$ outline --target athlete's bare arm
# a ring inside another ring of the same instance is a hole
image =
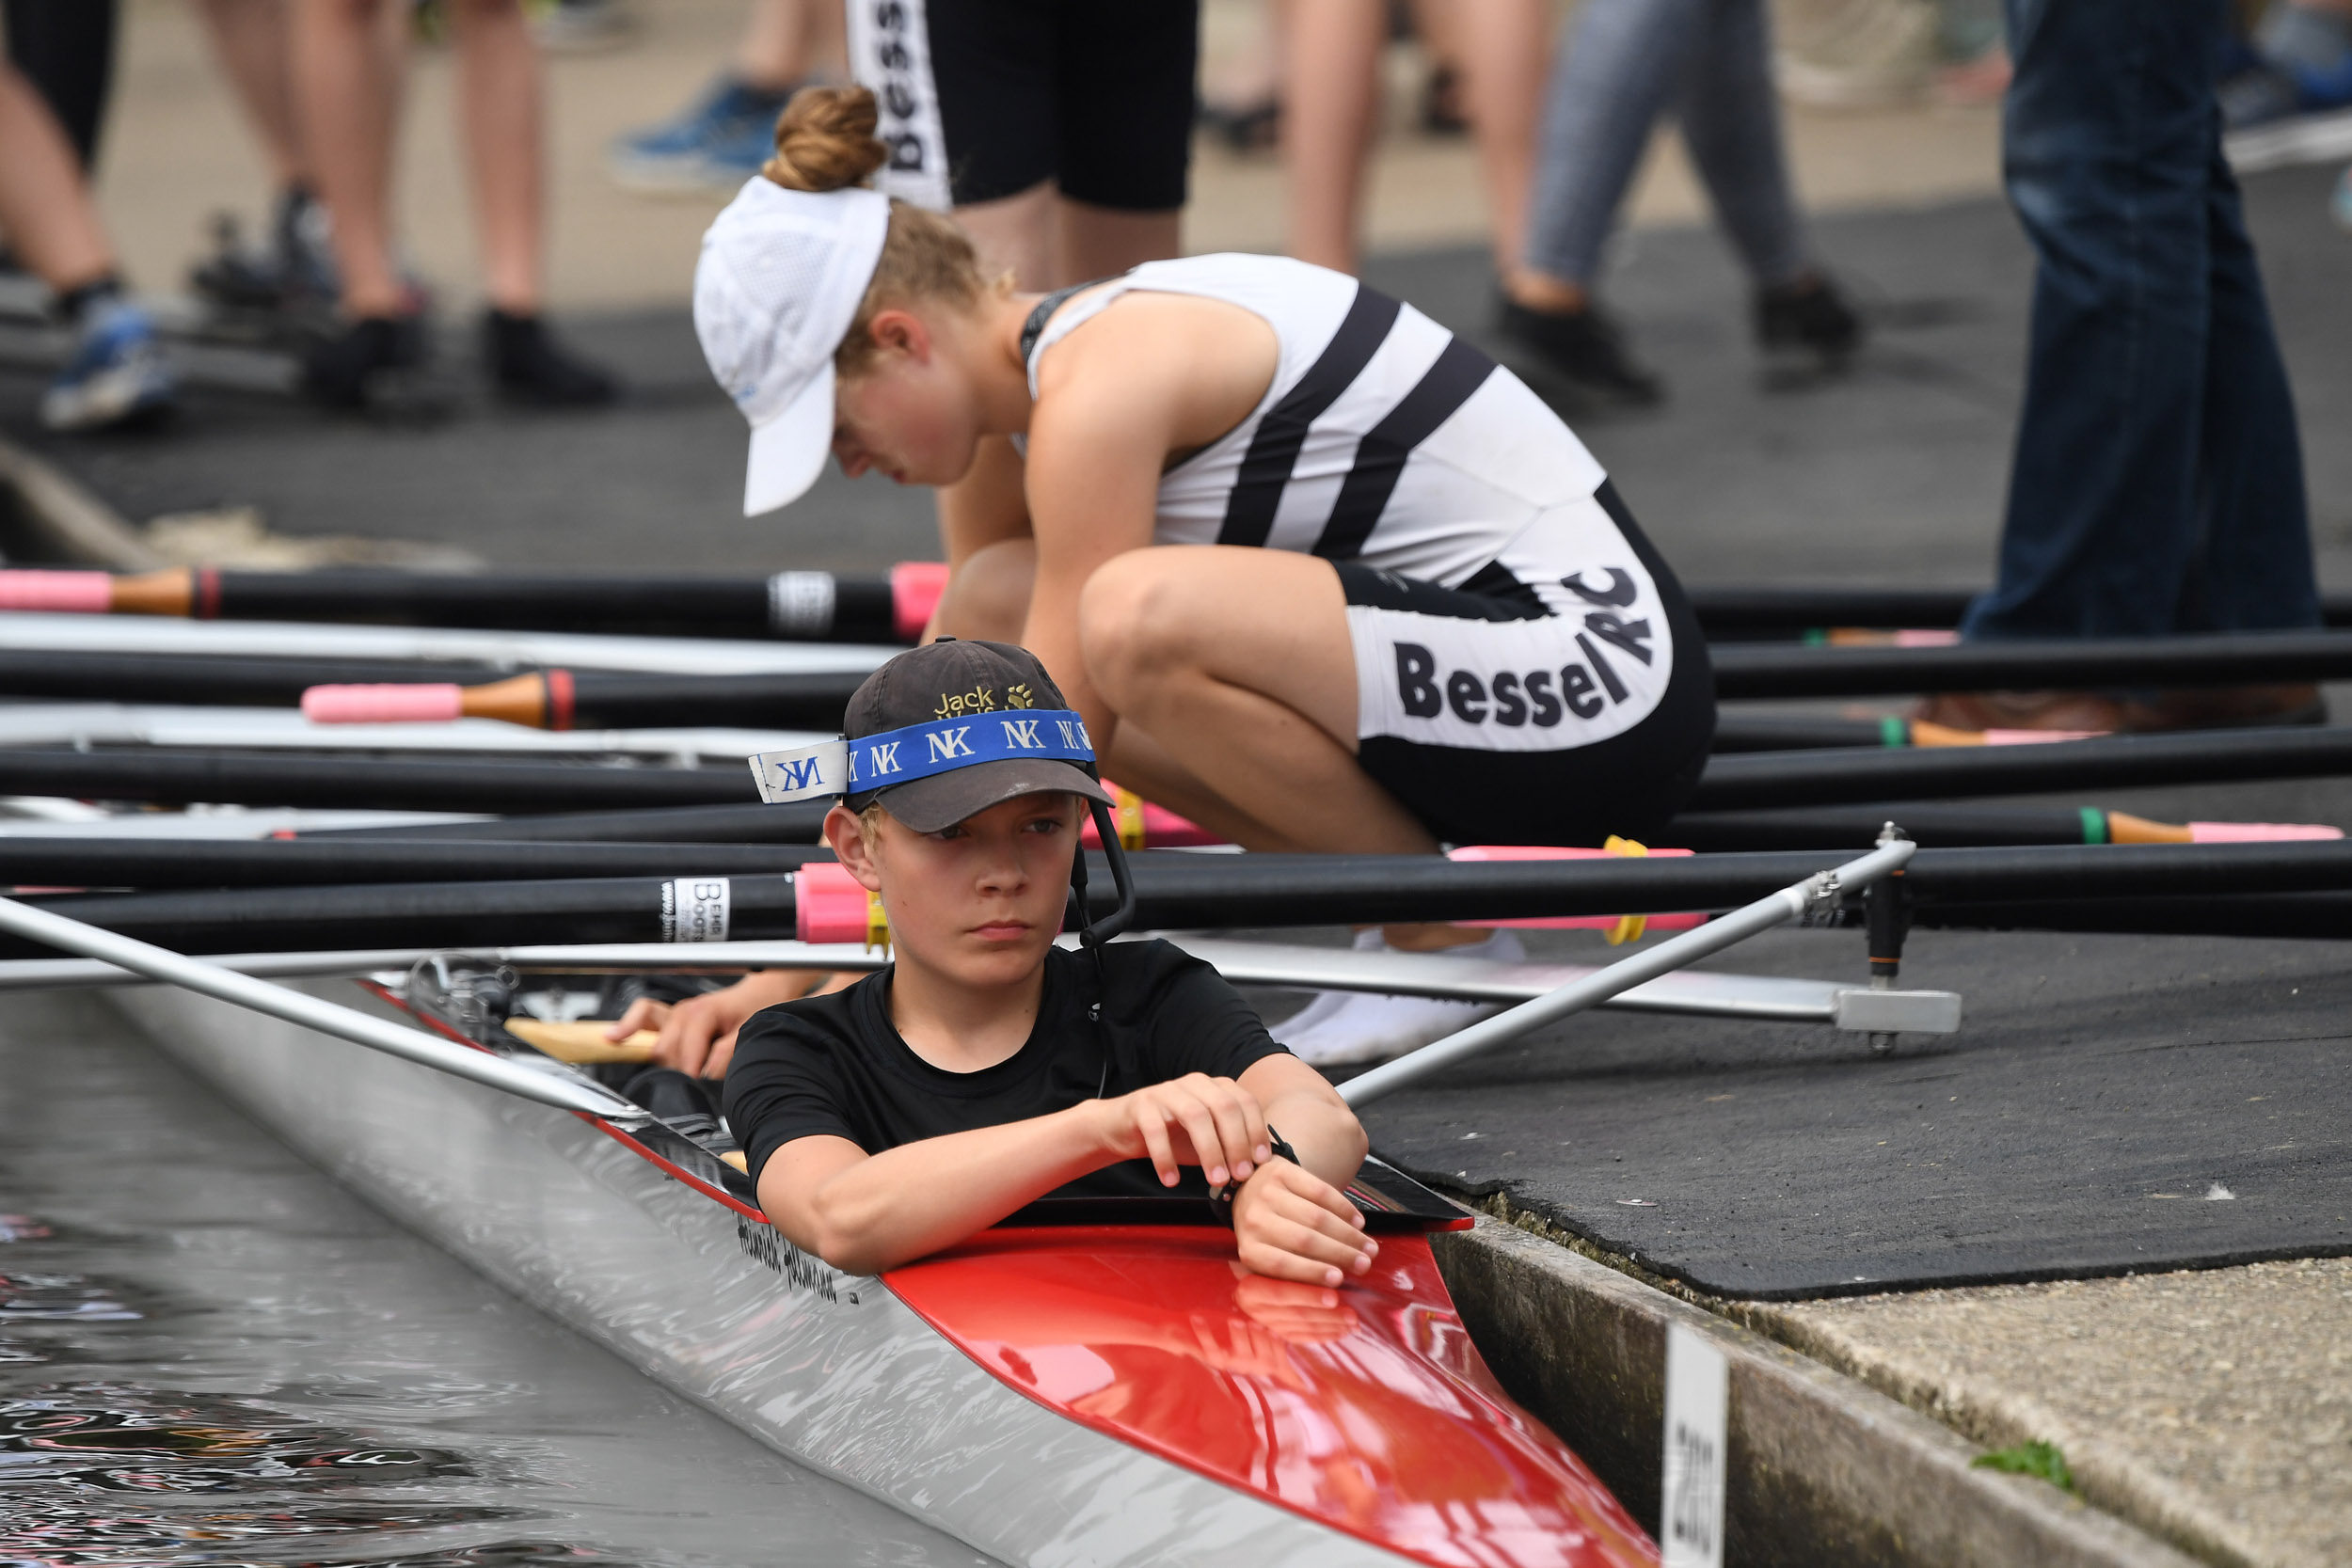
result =
[[[1254,313],[1223,302],[1138,292],[1126,295],[1044,353],[1029,434],[1027,489],[1037,563],[1023,641],[1041,657],[1087,722],[1108,770],[1122,783],[1251,848],[1422,852],[1436,847],[1429,833],[1356,764],[1357,678],[1342,589],[1329,562],[1292,551],[1229,546],[1152,546],[1159,479],[1165,467],[1221,436],[1249,415],[1272,380],[1279,351],[1272,328]]]
[[[1109,751],[1119,718],[1089,679],[1078,645],[1079,599],[1089,578],[1109,559],[1152,545],[1159,477],[1171,461],[1214,441],[1248,418],[1271,383],[1279,357],[1277,337],[1265,320],[1234,305],[1192,296],[1137,291],[1125,295],[1046,350],[1038,364],[1038,398],[1029,423],[1026,494],[1037,552],[1035,579],[1023,642],[1041,658],[1070,701],[1085,717],[1099,754]]]
[[[1352,1177],[1365,1154],[1365,1136],[1348,1108],[1314,1070],[1286,1054],[1262,1059],[1234,1081],[1193,1074],[1114,1099],[1089,1101],[1048,1116],[919,1141],[871,1156],[850,1140],[822,1134],[796,1139],[779,1148],[762,1169],[758,1195],[764,1211],[794,1243],[849,1273],[875,1273],[950,1246],[1060,1185],[1121,1160],[1148,1158],[1171,1184],[1181,1164],[1200,1165],[1213,1184],[1241,1179],[1233,1210],[1240,1260],[1255,1273],[1328,1287],[1365,1272],[1377,1250],[1339,1184]],[[1271,1157],[1266,1129],[1271,1119],[1300,1155],[1299,1164]]]

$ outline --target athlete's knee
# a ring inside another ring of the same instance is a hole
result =
[[[1080,646],[1090,674],[1107,692],[1129,690],[1157,675],[1171,674],[1190,662],[1190,619],[1183,612],[1183,594],[1150,557],[1157,552],[1136,551],[1112,559],[1091,576],[1081,594],[1078,613]]]
[[[936,625],[941,635],[1018,643],[1025,628],[1034,578],[1035,552],[1031,540],[1004,540],[973,552],[952,577],[936,610]]]

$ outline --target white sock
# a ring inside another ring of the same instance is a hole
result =
[[[1351,1065],[1387,1060],[1414,1051],[1501,1010],[1501,1004],[1356,991],[1321,990],[1301,1011],[1271,1029],[1273,1037],[1309,1064],[1323,1066]],[[1500,928],[1479,943],[1443,950],[1446,956],[1511,963],[1525,963],[1525,951],[1516,932]],[[1358,951],[1391,951],[1377,927],[1358,933],[1354,944]]]

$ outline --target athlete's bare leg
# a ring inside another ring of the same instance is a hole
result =
[[[974,243],[984,277],[1010,272],[1018,290],[1043,292],[1058,286],[1055,277],[1057,251],[1056,229],[1059,199],[1051,182],[1042,182],[1027,190],[1003,198],[958,205],[952,214]]]
[[[55,291],[63,292],[104,278],[116,269],[115,257],[72,146],[37,87],[4,58],[0,58],[0,223],[24,264]]]
[[[1361,192],[1379,107],[1378,67],[1387,38],[1386,9],[1362,0],[1286,0],[1281,8],[1283,75],[1282,143],[1290,225],[1287,249],[1295,258],[1352,274],[1355,268]]]
[[[1444,27],[1465,87],[1463,99],[1477,144],[1486,193],[1491,244],[1499,277],[1507,277],[1522,265],[1527,211],[1536,155],[1536,136],[1550,56],[1551,16],[1547,0],[1433,0],[1424,10],[1448,13],[1440,24],[1433,13],[1425,21]]]
[[[278,189],[307,183],[309,176],[300,143],[289,60],[290,44],[286,0],[202,0],[199,6],[214,51],[262,145]]]
[[[400,84],[401,47],[390,42],[389,28],[406,24],[407,7],[376,5],[375,0],[307,0],[289,8],[294,92],[303,148],[320,197],[333,216],[332,242],[342,288],[342,308],[347,317],[393,316],[406,309],[409,297],[393,260],[389,224],[389,186]]]
[[[1337,573],[1320,558],[1270,550],[1180,546],[1135,551],[1113,559],[1093,575],[1080,600],[1080,646],[1090,677],[1125,724],[1134,722],[1237,808],[1279,833],[1288,848],[1427,853],[1436,842],[1354,759],[1358,681]]]
[[[1178,211],[1138,212],[1102,207],[1060,197],[1057,215],[1057,288],[1116,276],[1146,261],[1172,258],[1180,253],[1182,214]]]
[[[1034,541],[1025,537],[1000,541],[971,553],[954,572],[933,615],[931,635],[1018,643],[1025,630],[1035,568]]]
[[[491,305],[514,316],[532,316],[540,311],[543,247],[543,117],[539,55],[519,0],[464,0],[451,8],[459,48],[462,117],[486,296]]]
[[[1080,642],[1090,680],[1120,718],[1105,766],[1118,781],[1252,849],[1427,854],[1438,847],[1435,837],[1356,762],[1357,678],[1343,595],[1331,564],[1312,556],[1256,548],[1166,546],[1131,552],[1111,560],[1089,579],[1080,602]],[[1391,946],[1425,951],[1484,941],[1488,933],[1441,925],[1387,927]]]

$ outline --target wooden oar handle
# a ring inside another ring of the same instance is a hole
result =
[[[572,1065],[650,1062],[659,1032],[644,1028],[617,1043],[606,1037],[611,1021],[561,1022],[521,1018],[507,1021],[506,1031],[547,1054]]]

